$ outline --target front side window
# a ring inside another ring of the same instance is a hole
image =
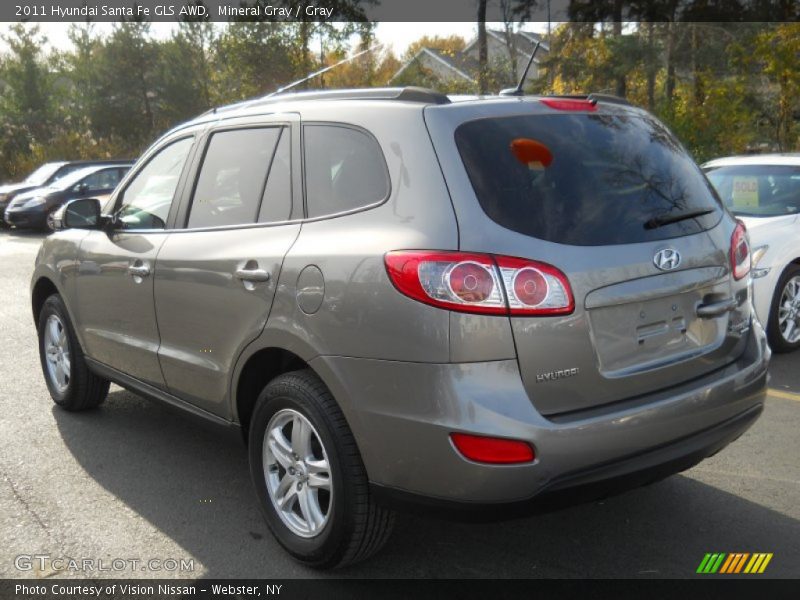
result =
[[[725,205],[737,216],[767,217],[797,214],[800,210],[800,166],[780,165],[733,165],[709,168],[706,174]]]
[[[304,130],[304,145],[306,184],[306,200],[308,214],[310,218],[339,213],[369,206],[387,199],[390,187],[387,167],[380,147],[375,139],[361,131],[347,127],[328,125],[305,125]]]
[[[123,229],[165,229],[169,211],[175,195],[181,173],[193,143],[193,138],[189,137],[174,142],[159,151],[133,178],[124,193],[117,217]]]
[[[85,178],[78,184],[79,188],[90,192],[95,191],[113,189],[121,179],[121,172],[118,168],[100,170]]]
[[[258,128],[214,132],[208,144],[194,192],[187,226],[191,228],[225,226],[254,223],[258,215],[269,169],[282,128],[278,127]]]

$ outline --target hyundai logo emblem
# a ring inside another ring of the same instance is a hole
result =
[[[674,270],[681,264],[681,256],[679,252],[672,248],[667,248],[659,251],[654,255],[653,262],[657,268],[663,271]]]

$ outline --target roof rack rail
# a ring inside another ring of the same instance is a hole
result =
[[[210,110],[205,114],[290,101],[333,100],[358,99],[391,100],[414,102],[429,104],[447,104],[451,102],[447,95],[425,88],[408,86],[410,87],[326,90],[319,90],[282,93],[259,97]]]
[[[258,97],[210,109],[198,116],[201,117],[222,112],[289,101],[364,99],[405,101],[439,105],[452,103],[447,95],[427,88],[409,86],[407,87],[352,89],[328,90],[318,90],[295,92],[288,92]]]

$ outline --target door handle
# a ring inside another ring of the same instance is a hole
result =
[[[128,271],[131,276],[136,277],[147,277],[150,273],[150,267],[146,264],[133,264],[128,267]]]
[[[701,318],[711,318],[720,316],[727,312],[733,311],[738,305],[736,298],[730,298],[722,301],[698,305],[696,312],[697,316]]]
[[[243,281],[254,282],[268,282],[271,276],[268,271],[261,269],[250,269],[240,268],[242,269],[237,269],[235,273],[237,278]]]

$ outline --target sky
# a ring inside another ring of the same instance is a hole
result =
[[[381,42],[391,46],[398,57],[402,55],[410,44],[424,35],[432,36],[436,35],[445,36],[454,34],[459,35],[470,41],[476,34],[476,27],[474,23],[464,22],[385,22],[377,24],[376,33],[376,38]],[[71,46],[67,34],[69,27],[69,23],[61,23],[39,23],[40,30],[48,39],[49,44],[53,49],[66,50]],[[176,24],[157,22],[152,24],[151,31],[156,38],[165,38],[169,36]],[[537,32],[542,32],[546,30],[546,23],[534,23],[526,25],[525,29]],[[96,30],[102,33],[110,30],[113,23],[96,23]],[[12,23],[0,23],[0,34],[6,33]],[[501,28],[503,24],[497,23],[486,23],[489,28]],[[0,49],[4,49],[5,45],[0,42]]]

